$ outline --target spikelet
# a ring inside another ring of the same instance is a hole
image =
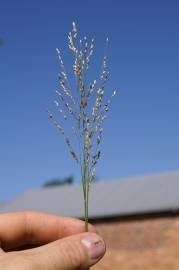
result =
[[[72,31],[74,39],[78,38],[77,37],[77,30],[75,22],[73,22],[72,25]]]
[[[74,151],[68,138],[66,138],[66,143],[70,153],[75,161],[78,163],[78,158]]]
[[[68,45],[70,50],[75,54],[77,53],[77,49],[74,45],[72,34],[73,33],[69,32],[68,37],[69,42]]]
[[[92,38],[91,43],[89,50],[89,52],[87,56],[86,57],[86,70],[88,70],[90,62],[90,59],[93,54],[94,46],[94,42],[95,42],[94,38]]]

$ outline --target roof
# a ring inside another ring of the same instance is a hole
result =
[[[90,191],[89,206],[90,218],[101,218],[110,217],[131,215],[172,211],[177,211],[179,208],[179,171],[175,172],[155,175],[139,176],[110,181],[100,181],[93,184]],[[75,185],[70,185],[55,187],[41,188],[27,192],[23,194],[12,202],[0,207],[0,212],[9,212],[29,210],[42,211],[48,212],[52,214],[79,217],[79,218],[83,217],[83,201],[82,188],[80,184],[73,184]]]

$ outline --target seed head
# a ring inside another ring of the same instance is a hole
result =
[[[116,91],[114,91],[109,99],[105,100],[105,94],[106,84],[109,78],[107,51],[109,39],[106,37],[106,47],[104,56],[102,60],[101,69],[98,80],[94,80],[87,86],[85,82],[86,75],[90,64],[93,53],[95,42],[94,37],[90,40],[86,36],[82,38],[78,38],[78,31],[75,22],[72,22],[72,29],[68,34],[68,46],[73,55],[74,59],[72,66],[73,71],[76,81],[76,94],[72,90],[62,57],[61,51],[56,47],[56,51],[60,66],[60,70],[58,74],[59,88],[56,92],[56,98],[53,102],[58,112],[60,112],[60,123],[54,119],[54,115],[47,109],[48,116],[56,127],[64,137],[68,149],[72,157],[81,167],[82,179],[87,178],[88,183],[94,179],[96,174],[95,170],[95,166],[100,158],[101,154],[101,150],[99,148],[101,144],[103,129],[103,123],[111,106],[111,100],[116,95]],[[75,136],[71,138],[77,139],[78,147],[78,152],[72,147],[72,143],[75,146],[73,142],[71,143],[70,137],[65,135],[70,131]],[[66,124],[70,121],[71,128],[66,130]],[[63,128],[61,125],[62,122]]]

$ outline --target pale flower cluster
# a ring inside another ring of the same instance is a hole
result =
[[[58,116],[56,114],[52,114],[48,109],[46,111],[56,127],[65,138],[65,141],[71,155],[76,162],[80,165],[84,196],[86,202],[85,215],[87,217],[88,192],[90,183],[95,177],[95,166],[100,158],[101,152],[100,147],[103,129],[103,123],[107,116],[111,103],[111,99],[115,96],[116,92],[115,90],[106,102],[104,100],[106,83],[108,82],[109,74],[107,64],[107,57],[108,37],[106,40],[106,52],[103,58],[101,73],[98,80],[93,80],[89,85],[85,85],[84,81],[84,77],[88,71],[95,44],[94,38],[92,38],[90,43],[87,37],[78,40],[78,31],[75,23],[73,21],[72,26],[72,31],[68,33],[68,46],[74,57],[74,63],[72,64],[72,68],[76,81],[75,91],[70,85],[66,70],[62,59],[61,52],[58,48],[56,50],[60,66],[60,71],[58,75],[59,85],[60,83],[60,89],[56,90],[56,98],[53,102],[60,116],[60,121],[55,120]],[[64,126],[68,121],[73,121],[72,132],[76,139],[76,143],[73,142],[75,149],[72,145],[70,137],[66,134]],[[94,101],[93,106],[92,106],[90,101]]]

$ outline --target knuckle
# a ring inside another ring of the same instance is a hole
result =
[[[85,263],[88,259],[88,257],[83,247],[79,241],[75,241],[66,240],[63,244],[61,248],[60,247],[60,252],[62,252],[62,255],[65,260],[65,264],[66,263],[71,267],[75,269],[78,267],[79,270],[84,268]],[[68,267],[67,268],[68,270]]]
[[[37,259],[39,258],[34,255],[36,254],[31,254],[22,252],[20,256],[19,257],[20,263],[22,267],[22,270],[37,270],[35,269],[41,270],[43,269],[44,270],[46,269],[42,263],[41,264],[41,260]],[[21,268],[17,269],[20,270],[21,270]]]

